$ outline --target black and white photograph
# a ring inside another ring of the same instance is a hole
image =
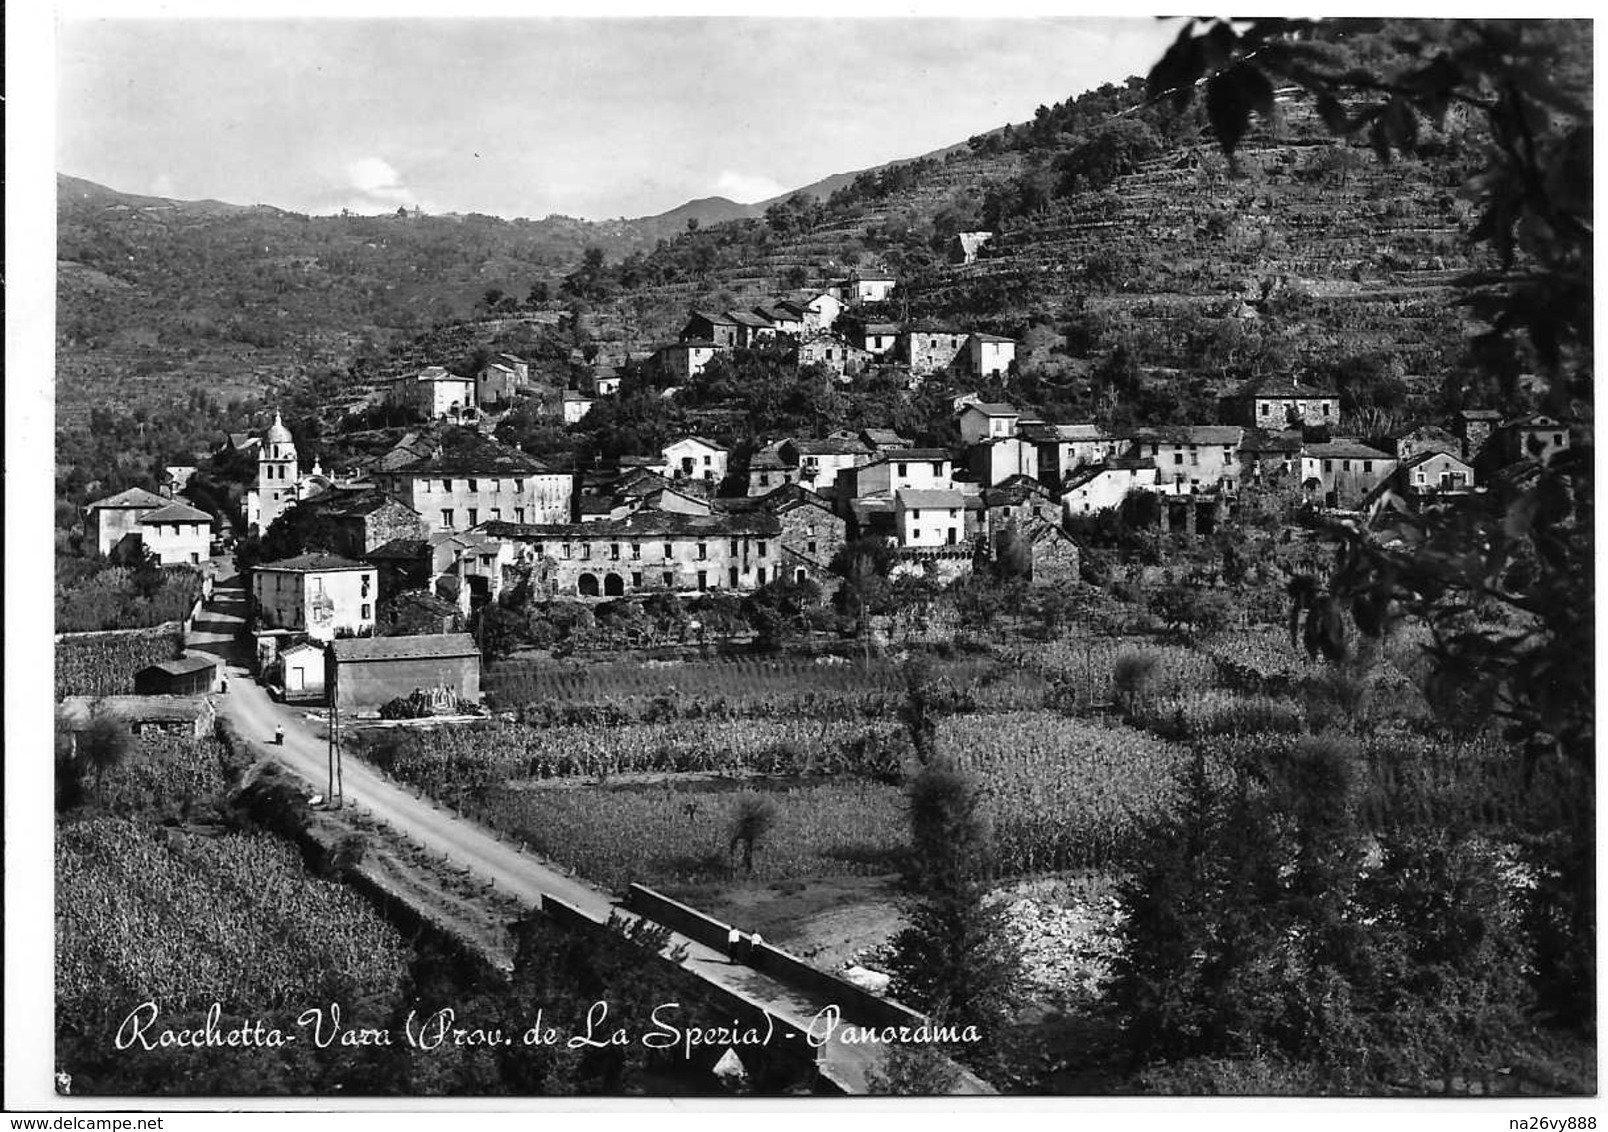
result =
[[[52,954],[7,984],[50,982],[52,1012],[27,1022],[42,1108],[225,1109],[640,1098],[726,1101],[936,1097],[963,1113],[1030,1097],[1434,1100],[1493,1127],[1581,1128],[1597,1095],[1592,20],[1001,14],[475,14],[342,15],[60,14],[50,31],[54,275],[38,329],[48,353],[8,381],[44,399],[27,460],[8,459],[8,497],[53,471],[54,610],[37,638],[7,626],[8,805],[29,806],[49,838],[6,862],[36,871]],[[7,610],[37,602],[38,527],[7,537]],[[18,702],[12,673],[50,651],[54,701]]]

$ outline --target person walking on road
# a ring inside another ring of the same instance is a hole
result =
[[[278,724],[275,730],[275,745],[284,746],[284,728],[282,724]]]

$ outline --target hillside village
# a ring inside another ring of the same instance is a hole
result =
[[[918,446],[890,430],[831,428],[816,436],[682,435],[652,457],[621,457],[611,466],[573,467],[529,455],[490,436],[498,419],[535,394],[527,361],[504,352],[463,377],[438,364],[392,380],[383,399],[415,421],[386,450],[338,469],[305,462],[280,418],[262,434],[231,434],[219,455],[255,462],[256,476],[235,519],[243,536],[263,536],[291,511],[324,536],[292,556],[252,565],[257,651],[264,672],[282,676],[281,652],[374,634],[379,604],[414,594],[455,607],[464,621],[516,590],[537,601],[601,601],[656,595],[748,594],[775,583],[810,583],[830,594],[845,546],[871,539],[896,555],[890,576],[915,575],[943,585],[997,562],[1006,544],[1020,539],[1029,550],[1025,578],[1042,585],[1079,583],[1080,528],[1150,497],[1153,533],[1196,538],[1235,527],[1246,495],[1275,500],[1283,518],[1356,522],[1456,505],[1494,475],[1509,475],[1582,441],[1582,425],[1535,414],[1503,420],[1491,410],[1463,410],[1454,419],[1413,421],[1381,436],[1339,436],[1340,392],[1285,377],[1250,381],[1221,399],[1218,419],[1196,424],[1110,429],[1086,422],[1038,420],[1009,403],[960,393],[947,406],[960,443],[952,447]],[[1008,387],[1017,365],[1014,340],[861,319],[856,312],[897,302],[899,281],[889,273],[860,272],[807,293],[744,311],[692,311],[679,337],[640,361],[632,380],[656,380],[666,400],[719,356],[750,350],[849,385],[874,376],[914,390],[933,377]],[[90,502],[84,519],[98,553],[113,559],[202,567],[234,542],[212,516],[183,501],[135,489]],[[566,426],[618,391],[621,375],[611,367],[585,393],[567,389],[558,403]],[[170,468],[170,485],[182,486],[194,467]]]

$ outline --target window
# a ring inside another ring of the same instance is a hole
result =
[[[1323,416],[1328,418],[1331,414],[1331,404],[1328,402],[1323,402]]]
[[[442,484],[442,491],[450,493],[452,490],[452,480],[448,479],[443,479]]]
[[[939,461],[935,461],[933,464],[933,475],[941,478],[943,475],[943,462]]]
[[[633,589],[641,589],[643,586],[643,574],[639,571],[633,571],[631,575]]]
[[[739,554],[739,540],[735,538],[730,540],[729,551],[730,555],[735,556]]]
[[[661,574],[663,586],[672,587],[674,583],[674,576],[672,572],[666,571]]]
[[[911,515],[912,519],[917,520],[921,519],[921,513],[919,508],[912,509]]]
[[[707,572],[700,569],[697,573],[697,588],[701,591],[707,590],[708,586],[707,579]]]
[[[757,583],[762,586],[766,584],[767,580],[767,572],[765,567],[759,567],[756,574],[757,578]]]
[[[532,544],[532,551],[534,556],[538,558],[542,557],[544,552],[542,543],[538,542]]]
[[[759,478],[759,482],[760,486],[769,486],[769,473],[761,471]]]
[[[700,560],[707,560],[707,543],[700,542],[697,546],[697,558]]]
[[[631,558],[638,561],[641,557],[641,545],[634,542],[631,546]]]
[[[514,489],[516,493],[522,493],[524,490],[524,481],[521,479],[514,479]]]
[[[525,507],[517,507],[514,509],[515,521],[521,525],[525,522]]]
[[[1563,436],[1560,432],[1553,435],[1553,445],[1561,447],[1563,444]]]
[[[712,457],[709,455],[704,455],[703,460],[703,464],[707,466],[711,465],[712,461]]]
[[[620,553],[620,544],[616,543],[610,544],[610,558],[613,560],[619,560],[621,556]]]
[[[667,542],[663,544],[663,556],[665,559],[669,559],[673,557],[673,547],[671,543]]]
[[[591,559],[591,545],[588,543],[584,543],[580,545],[580,557],[583,559]]]
[[[1268,416],[1271,407],[1265,402],[1259,404],[1259,414],[1263,416]]]
[[[366,603],[361,605],[361,619],[368,620],[372,618],[372,606]]]
[[[1323,462],[1323,472],[1331,472],[1333,469],[1333,464],[1332,460],[1326,459]]]
[[[490,511],[490,520],[494,522],[501,521],[502,517],[502,512],[500,508],[492,508]]]
[[[817,542],[813,540],[807,541],[807,552],[811,554],[817,553]]]
[[[908,475],[908,464],[904,463],[899,463],[897,466],[897,474],[900,476],[904,476]]]
[[[454,525],[454,512],[452,508],[441,509],[441,522],[443,527],[451,529]]]
[[[572,554],[571,544],[567,542],[562,544],[561,551],[561,556],[566,559],[571,558]]]
[[[467,519],[468,525],[472,527],[478,524],[478,508],[467,508]]]
[[[919,540],[921,536],[921,533],[919,529],[912,529],[912,541]]]
[[[1370,474],[1373,470],[1371,460],[1365,460],[1363,463],[1363,471]]]
[[[471,492],[478,492],[479,489],[478,484],[478,480],[472,478],[467,481],[467,490]]]
[[[761,558],[767,557],[767,544],[764,540],[757,543],[757,556]]]
[[[949,509],[949,518],[957,518],[957,509]],[[1023,514],[1027,513],[1025,505],[1022,509]]]
[[[501,490],[500,481],[499,479],[494,479],[490,481],[490,490],[493,492],[497,492]]]

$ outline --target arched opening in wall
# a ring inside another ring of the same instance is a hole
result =
[[[800,567],[795,570],[794,582],[800,584],[807,580],[807,569]]]
[[[599,595],[599,582],[597,576],[591,573],[582,573],[578,579],[577,585],[578,594],[583,597],[595,597]]]
[[[610,573],[604,577],[604,595],[614,597],[623,596],[625,591],[624,579],[618,574]]]

